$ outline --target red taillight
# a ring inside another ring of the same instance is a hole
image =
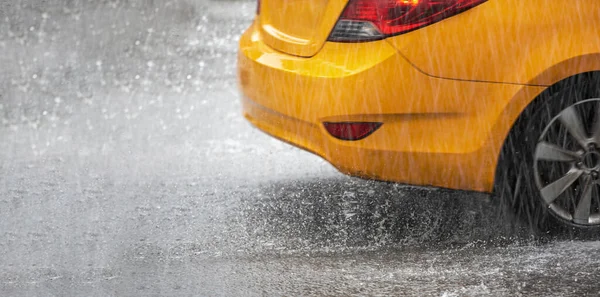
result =
[[[488,0],[350,0],[329,38],[330,41],[367,41],[380,39],[408,32],[434,23],[464,11],[482,3]]]
[[[360,140],[365,138],[374,132],[381,127],[382,123],[366,122],[325,122],[324,125],[326,129],[330,134],[336,138],[343,140]]]
[[[261,4],[261,0],[258,0],[257,3],[256,14],[259,15],[260,13]]]

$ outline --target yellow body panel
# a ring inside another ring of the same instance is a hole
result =
[[[418,185],[429,185],[449,188],[490,192],[493,187],[496,165],[501,147],[514,122],[525,107],[552,83],[577,73],[600,69],[600,65],[592,46],[572,45],[570,41],[565,47],[572,50],[547,48],[553,57],[543,59],[542,50],[530,43],[540,40],[513,28],[505,32],[494,26],[501,17],[485,10],[506,8],[508,2],[518,6],[516,1],[498,1],[492,0],[462,14],[413,32],[379,41],[360,43],[324,43],[315,55],[308,58],[281,52],[283,48],[294,52],[293,46],[275,49],[265,39],[261,22],[257,21],[241,36],[238,66],[240,86],[244,97],[243,102],[244,114],[249,121],[265,132],[323,157],[344,173],[358,176]],[[382,121],[383,127],[361,141],[341,141],[329,135],[322,125],[326,121]],[[488,36],[478,29],[462,26],[460,20],[470,25],[473,15],[483,15],[476,18],[481,22],[483,17],[492,18],[481,27],[497,28]],[[480,50],[500,61],[485,61],[472,53]],[[537,30],[561,30],[556,26],[546,26],[542,23]],[[462,52],[455,46],[461,41],[471,52]],[[530,54],[513,54],[519,45]],[[504,48],[483,49],[491,44]],[[595,36],[589,43],[597,43],[599,38]],[[554,46],[553,41],[547,41],[545,46]],[[543,3],[554,7],[553,1]],[[522,64],[511,59],[521,59]]]
[[[346,5],[347,0],[261,0],[261,11],[258,21],[258,26],[262,34],[262,39],[264,43],[277,50],[299,56],[305,56],[309,57],[315,55],[323,45],[329,35],[331,29],[335,24],[340,14]]]
[[[403,35],[392,37],[388,39],[413,65],[428,74],[438,77],[485,81],[527,84],[550,85],[566,77],[576,74],[600,69],[600,1],[592,0],[579,0],[575,1],[559,0],[552,1],[542,0],[490,0],[468,11],[435,24]]]

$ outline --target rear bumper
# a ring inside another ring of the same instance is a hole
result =
[[[517,85],[481,83],[434,78],[421,73],[411,65],[386,41],[351,44],[328,43],[312,58],[300,58],[277,52],[262,43],[258,31],[251,27],[241,38],[238,59],[238,75],[243,98],[243,114],[255,126],[273,136],[323,157],[344,173],[362,177],[419,185],[426,185],[465,190],[492,191],[497,158],[505,136],[518,112],[507,112],[511,100],[536,95],[539,90]],[[341,141],[330,136],[322,125],[326,121],[371,121],[384,123],[382,127],[370,136],[360,141]]]
[[[436,152],[401,151],[374,149],[365,148],[352,142],[344,142],[329,136],[320,123],[305,122],[282,114],[269,109],[244,96],[242,100],[244,115],[249,122],[264,132],[274,137],[315,154],[327,160],[340,171],[346,174],[364,178],[399,182],[417,185],[428,185],[449,188],[480,191],[486,191],[483,185],[474,188],[467,180],[474,181],[474,176],[462,174],[457,175],[455,170],[466,167],[472,154],[447,154]],[[493,166],[480,167],[481,172]],[[411,136],[407,133],[406,140]]]
[[[491,182],[486,183],[485,175],[491,173],[485,170],[493,170],[495,165],[482,166],[470,164],[477,153],[457,154],[450,154],[435,152],[402,151],[371,149],[355,145],[351,142],[342,142],[328,135],[321,125],[314,123],[306,122],[281,114],[260,105],[247,97],[243,97],[243,110],[245,118],[256,127],[268,134],[283,141],[313,153],[327,160],[341,172],[350,175],[364,178],[398,182],[416,185],[479,191],[491,191]],[[479,173],[474,175],[469,172],[462,172],[468,168],[476,168]],[[411,137],[407,133],[406,138]]]

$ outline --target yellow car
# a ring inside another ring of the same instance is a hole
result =
[[[588,233],[600,232],[600,116],[600,1],[596,0],[305,0],[260,0],[255,21],[241,37],[238,58],[238,78],[243,97],[243,113],[251,123],[266,133],[323,157],[344,173],[361,177],[417,185],[494,193],[530,220],[533,230],[558,234],[567,230]]]

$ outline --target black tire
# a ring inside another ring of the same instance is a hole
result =
[[[568,221],[549,208],[547,203],[545,203],[539,188],[539,176],[536,183],[536,174],[540,172],[535,170],[534,163],[538,162],[535,158],[536,148],[545,131],[551,131],[554,127],[547,128],[562,111],[574,105],[582,107],[589,102],[585,99],[600,98],[600,83],[599,76],[591,75],[578,76],[561,83],[559,87],[550,88],[539,96],[520,116],[506,140],[500,156],[496,173],[494,196],[506,210],[512,213],[529,227],[534,235],[540,237],[560,237],[584,239],[595,239],[600,238],[600,225],[589,225],[577,224],[572,221]],[[582,112],[584,125],[589,125],[589,116],[587,112]],[[569,203],[576,205],[572,196],[560,199],[571,199]],[[595,201],[600,192],[594,189]],[[573,185],[573,193],[577,192],[577,184]],[[552,169],[548,176],[561,169]],[[592,101],[600,107],[600,101]],[[596,121],[600,116],[594,115]],[[560,195],[567,195],[566,192]]]

